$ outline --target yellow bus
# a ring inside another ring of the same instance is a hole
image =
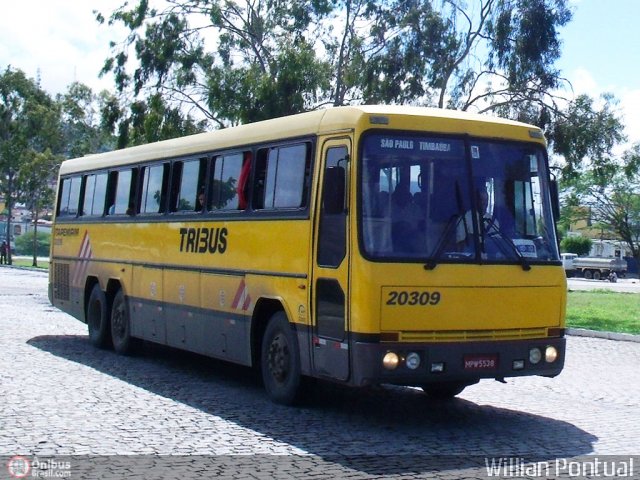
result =
[[[309,377],[351,385],[394,384],[422,387],[429,396],[451,397],[480,380],[529,375],[555,376],[564,368],[566,281],[559,255],[554,217],[557,213],[557,190],[550,176],[544,136],[536,126],[455,111],[401,106],[353,106],[322,110],[65,161],[61,166],[52,242],[49,290],[51,303],[87,324],[92,344],[128,355],[142,339],[260,369],[268,396],[285,405],[297,401]]]

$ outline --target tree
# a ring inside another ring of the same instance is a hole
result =
[[[59,148],[61,137],[59,129],[60,121],[60,112],[56,103],[32,80],[26,77],[22,71],[8,67],[0,76],[0,191],[4,197],[8,212],[6,229],[7,235],[7,243],[10,244],[11,221],[11,212],[15,202],[20,196],[20,184],[18,177],[22,165],[30,159],[33,152],[43,152],[47,147]],[[9,252],[8,260],[11,265],[11,256]],[[48,176],[52,171],[46,171]]]
[[[167,102],[191,113],[196,111],[214,125],[222,127],[314,109],[325,104],[341,105],[362,102],[409,103],[483,111],[527,104],[556,109],[551,92],[563,82],[554,64],[561,52],[558,30],[572,18],[566,0],[481,0],[468,5],[461,0],[176,0],[154,9],[148,0],[139,0],[130,6],[124,4],[109,16],[108,24],[123,23],[130,31],[122,43],[112,43],[113,55],[106,60],[103,72],[113,72],[119,92],[134,98],[146,92],[159,92]],[[96,14],[100,22],[107,21],[102,14]]]
[[[110,15],[109,23],[121,22],[132,32],[121,45],[114,44],[114,55],[107,60],[103,71],[114,73],[118,90],[137,97],[146,88],[148,98],[157,92],[172,105],[189,114],[196,112],[219,127],[299,112],[319,84],[325,82],[326,69],[315,59],[315,51],[302,34],[325,2],[321,0],[253,1],[244,5],[231,1],[182,0],[161,10],[151,8],[148,1],[140,0],[130,10],[125,4]],[[135,50],[137,64],[132,73],[126,71],[131,49]],[[207,35],[215,38],[214,47],[208,50],[203,39]],[[97,14],[98,21],[104,22],[104,16]]]
[[[117,131],[117,148],[138,145],[202,132],[205,128],[205,121],[196,121],[189,116],[185,116],[178,107],[168,106],[159,93],[151,95],[146,101],[137,101],[130,105],[128,109],[121,107],[119,100],[115,97],[111,97],[103,106],[103,127],[110,132]]]
[[[560,245],[563,252],[575,253],[580,256],[588,255],[590,252],[592,244],[592,239],[585,237],[577,237],[573,236],[571,237],[567,237],[562,240]]]
[[[564,83],[559,72],[553,65],[560,55],[560,43],[558,29],[570,21],[571,13],[564,0],[483,0],[469,4],[459,0],[429,1],[414,1],[398,0],[394,2],[378,2],[383,9],[376,22],[375,37],[363,39],[373,53],[365,63],[362,88],[366,100],[402,103],[420,101],[438,106],[464,110],[474,109],[482,112],[513,105],[532,104],[556,108],[552,91]]]
[[[18,237],[15,242],[16,246],[16,252],[21,255],[27,255],[32,253],[34,248],[34,243],[36,246],[36,252],[38,256],[48,256],[50,247],[51,235],[48,233],[30,231]],[[32,265],[37,267],[37,264]]]
[[[62,131],[64,138],[61,153],[67,158],[76,158],[88,154],[111,150],[116,146],[115,138],[111,135],[110,131],[102,121],[102,112],[108,103],[113,100],[113,96],[105,91],[97,95],[86,85],[74,81],[67,89],[65,93],[57,96],[56,100],[60,106],[62,114]]]
[[[21,194],[19,199],[23,202],[32,213],[34,227],[32,241],[32,265],[37,268],[37,257],[41,248],[38,244],[38,221],[40,217],[40,212],[46,208],[52,206],[54,199],[54,191],[51,187],[54,180],[52,172],[56,172],[58,166],[61,161],[61,157],[53,154],[49,148],[41,153],[32,150],[25,153],[24,160],[18,173],[17,180]]]
[[[581,95],[571,102],[556,120],[548,135],[549,140],[554,152],[562,156],[565,161],[562,171],[564,181],[570,184],[581,172],[588,171],[593,173],[591,179],[602,186],[616,173],[618,161],[613,153],[614,147],[625,141],[624,126],[615,109],[617,104],[616,99],[608,93],[601,98],[601,106],[594,105],[594,99],[586,95]]]
[[[609,182],[605,185],[598,185],[599,180],[590,179],[591,175],[584,175],[581,194],[585,206],[590,209],[593,222],[599,224],[601,228],[614,234],[626,243],[635,259],[640,261],[640,182],[635,178],[626,177],[622,167],[616,173],[609,178]]]

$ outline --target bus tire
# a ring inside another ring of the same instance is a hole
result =
[[[286,405],[293,405],[299,400],[301,389],[301,372],[299,350],[297,339],[284,312],[280,311],[272,315],[267,326],[262,340],[261,351],[261,370],[264,386],[270,399],[276,403]]]
[[[467,383],[453,382],[442,382],[440,383],[433,383],[424,385],[421,387],[423,390],[430,398],[438,400],[448,400],[453,398],[462,392],[468,385]]]
[[[111,312],[111,336],[113,345],[115,352],[121,355],[130,355],[134,354],[138,346],[139,341],[131,336],[131,326],[129,313],[127,307],[126,300],[123,292],[120,288],[114,297]]]
[[[108,316],[108,309],[107,298],[97,282],[93,287],[91,291],[86,309],[86,314],[89,337],[92,344],[99,348],[109,348],[111,345],[110,322]]]

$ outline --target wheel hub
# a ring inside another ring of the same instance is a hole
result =
[[[273,338],[269,348],[268,359],[269,370],[276,381],[283,382],[286,378],[289,372],[289,349],[285,338],[281,335],[278,335]]]

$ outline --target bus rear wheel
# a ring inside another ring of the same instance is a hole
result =
[[[86,309],[86,316],[87,320],[89,337],[92,344],[99,348],[108,348],[111,346],[110,342],[111,338],[110,333],[110,324],[108,316],[108,310],[107,299],[105,294],[100,287],[96,282],[91,291]]]
[[[134,354],[138,346],[138,340],[131,336],[131,328],[130,319],[125,297],[123,292],[120,288],[116,294],[113,301],[111,315],[111,336],[114,348],[117,353],[123,355],[129,355]]]
[[[439,383],[426,384],[421,387],[426,394],[431,398],[439,400],[445,400],[452,399],[463,391],[468,385],[467,383],[453,382],[443,382]]]
[[[301,374],[299,350],[297,339],[284,312],[277,312],[270,319],[264,334],[261,351],[261,370],[264,386],[270,398],[276,403],[286,405],[295,404],[299,399],[301,387]]]

